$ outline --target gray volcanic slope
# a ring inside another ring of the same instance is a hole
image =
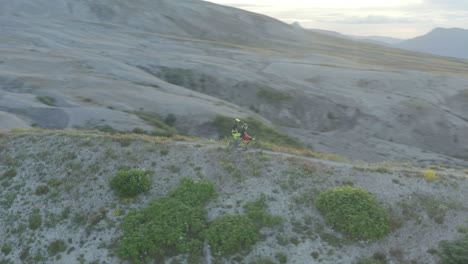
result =
[[[109,125],[119,130],[131,130],[136,127],[151,130],[150,126],[133,114],[134,111],[160,117],[173,113],[177,118],[175,125],[180,132],[207,138],[220,138],[212,123],[217,115],[243,117],[252,115],[300,139],[317,150],[345,155],[352,159],[375,161],[397,159],[431,163],[445,161],[454,164],[466,164],[466,161],[450,158],[445,155],[468,159],[468,61],[435,57],[307,31],[261,15],[200,1],[138,0],[131,1],[115,0],[88,1],[84,0],[0,0],[0,129],[38,125],[48,129],[88,128]],[[47,105],[37,99],[39,95],[54,98],[54,105]]]

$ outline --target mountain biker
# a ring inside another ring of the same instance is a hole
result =
[[[238,139],[241,135],[241,133],[239,131],[239,125],[241,120],[237,118],[236,117],[235,122],[233,126],[231,131],[232,135],[235,138],[233,139]]]
[[[240,138],[244,141],[251,141],[252,139],[253,138],[249,136],[247,132],[248,128],[248,127],[247,123],[244,123],[241,129],[240,136]]]

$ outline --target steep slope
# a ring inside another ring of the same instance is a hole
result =
[[[396,45],[396,47],[409,50],[443,56],[464,59],[468,59],[468,52],[466,48],[468,45],[468,29],[454,28],[449,29],[447,28],[436,28],[427,34],[422,36],[404,41]]]
[[[118,25],[134,30],[146,32],[154,32],[192,38],[213,40],[241,44],[262,45],[267,43],[300,38],[303,32],[275,19],[241,10],[222,6],[198,0],[137,0],[133,1],[117,0],[99,0],[95,1],[81,0],[77,1],[63,0],[41,0],[37,1],[25,0],[12,1],[2,0],[0,3],[3,7],[0,12],[0,16],[19,16],[25,19],[38,18],[42,19],[77,20]]]
[[[122,242],[122,219],[134,209],[142,209],[150,201],[166,195],[177,186],[182,178],[209,180],[215,184],[219,197],[205,206],[209,222],[222,215],[245,213],[244,205],[258,199],[264,192],[269,214],[283,217],[280,226],[262,229],[260,241],[243,253],[227,256],[206,255],[195,263],[207,263],[211,257],[216,258],[216,263],[250,263],[259,258],[266,258],[276,264],[279,255],[289,263],[351,263],[379,252],[386,255],[389,261],[400,263],[415,260],[426,263],[438,263],[439,258],[432,254],[443,240],[456,240],[464,235],[457,230],[466,230],[468,189],[467,172],[436,167],[437,179],[426,180],[422,173],[425,169],[406,164],[371,164],[345,163],[301,157],[283,153],[259,153],[247,151],[238,156],[238,150],[215,142],[199,141],[180,141],[137,135],[108,135],[76,131],[37,131],[19,131],[0,134],[0,210],[1,262],[9,263],[117,263],[116,250]],[[359,186],[375,195],[391,213],[392,232],[379,240],[362,241],[349,239],[327,226],[323,217],[314,206],[314,201],[320,192],[339,186]],[[153,171],[151,188],[134,199],[123,199],[116,196],[109,186],[110,180],[122,166],[135,167]],[[167,257],[157,263],[186,263],[187,254]]]
[[[2,0],[0,14],[0,115],[9,121],[0,122],[0,128],[39,126],[52,129],[99,128],[106,125],[121,131],[160,132],[168,127],[161,122],[172,116],[172,123],[181,133],[215,139],[229,135],[229,130],[220,134],[213,122],[219,115],[244,118],[252,115],[287,132],[320,151],[343,154],[357,160],[418,160],[422,162],[450,160],[446,155],[468,157],[468,142],[463,140],[468,134],[466,99],[468,65],[465,61],[420,54],[306,31],[264,16],[200,1],[102,0],[98,1],[70,0],[38,1],[28,0],[8,1]],[[465,161],[453,160],[457,164]]]

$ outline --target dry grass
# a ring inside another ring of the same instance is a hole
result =
[[[320,159],[331,160],[341,162],[348,162],[350,161],[346,158],[336,155],[317,152],[310,150],[306,149],[304,150],[296,149],[291,147],[287,147],[276,145],[269,143],[263,143],[264,147],[267,149],[278,152],[288,153],[297,155],[302,156],[310,157]]]
[[[80,136],[108,137],[117,140],[122,140],[133,141],[133,140],[157,143],[166,143],[171,140],[180,141],[195,142],[212,144],[216,143],[217,144],[228,145],[231,140],[227,139],[221,140],[216,142],[193,137],[179,135],[175,135],[169,138],[167,137],[160,137],[143,134],[124,134],[118,133],[110,134],[94,130],[46,130],[39,128],[28,129],[20,128],[16,128],[9,131],[2,132],[5,134],[16,135],[57,135]],[[317,152],[308,149],[302,150],[290,147],[286,147],[268,143],[262,143],[265,148],[273,151],[287,153],[302,156],[341,162],[348,162],[350,161],[346,158],[336,155]]]

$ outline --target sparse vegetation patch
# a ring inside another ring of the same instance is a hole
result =
[[[244,208],[248,217],[253,220],[258,227],[272,227],[282,222],[282,218],[279,216],[274,216],[267,213],[266,210],[269,207],[266,203],[266,199],[265,194],[261,193],[260,198],[252,202],[247,203]]]

